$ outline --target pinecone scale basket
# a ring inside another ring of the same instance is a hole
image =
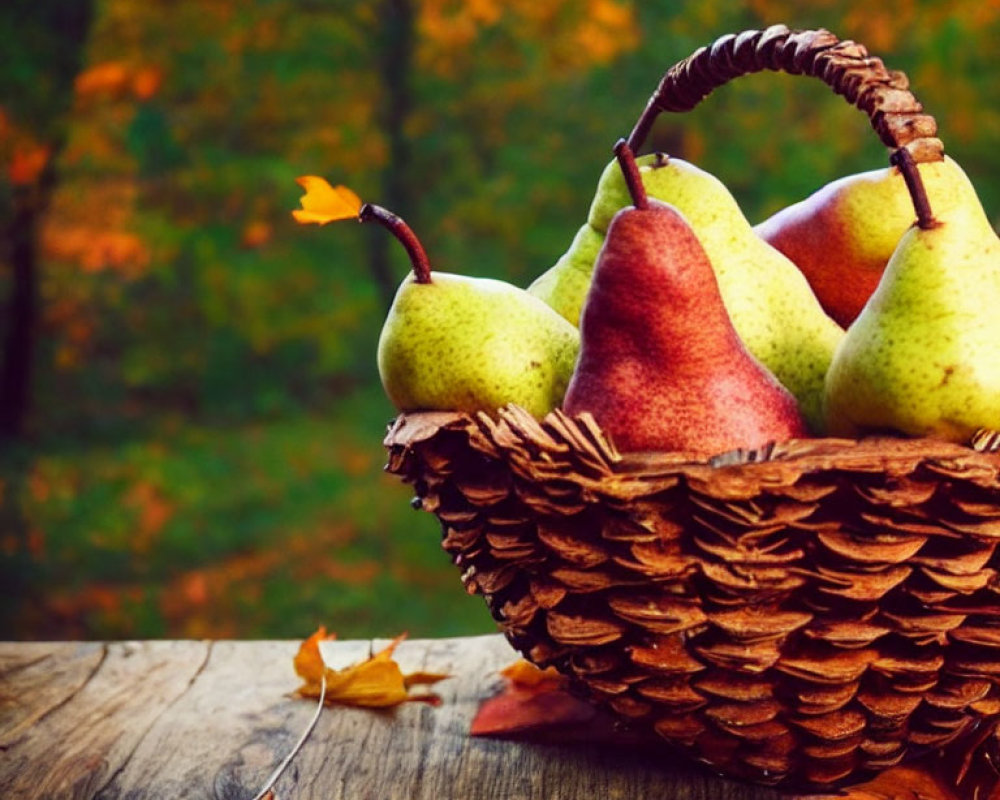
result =
[[[482,595],[512,645],[539,666],[553,665],[635,730],[646,730],[726,774],[768,784],[824,788],[898,763],[995,725],[1000,713],[1000,553],[1000,456],[953,444],[891,438],[804,440],[697,461],[682,453],[619,455],[591,419],[553,412],[540,422],[513,405],[494,416],[429,411],[399,416],[387,433],[388,470],[413,485],[420,507],[438,516],[444,541],[468,592]]]

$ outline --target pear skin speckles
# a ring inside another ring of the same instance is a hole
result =
[[[647,208],[626,207],[615,215],[597,263],[581,321],[581,352],[562,408],[569,414],[590,413],[623,452],[645,450],[683,451],[709,455],[740,447],[754,447],[807,435],[795,398],[751,355],[734,330],[722,300],[713,268],[700,242],[682,215],[666,203],[650,198]]]
[[[825,185],[806,198],[779,211],[754,228],[757,234],[797,264],[809,282],[825,310],[842,325],[847,326],[855,319],[876,287],[886,265],[901,237],[914,220],[913,205],[901,174],[896,166],[845,176]],[[938,214],[948,214],[957,207],[978,202],[971,182],[956,162],[947,157],[942,161],[919,164],[921,178]]]
[[[914,226],[905,233],[886,268],[883,279],[838,348],[826,379],[824,405],[828,427],[837,435],[857,435],[872,431],[891,430],[917,436],[967,441],[977,428],[1000,428],[1000,314],[1000,242],[978,203],[942,217],[940,226],[924,230]]]
[[[823,416],[821,409],[824,377],[844,330],[824,313],[804,276],[791,261],[756,235],[726,186],[711,174],[679,159],[653,154],[637,159],[648,195],[672,204],[686,217],[710,258],[730,320],[746,346],[795,396],[813,432],[822,432]],[[630,203],[625,183],[615,161],[611,162],[602,174],[588,219],[593,228],[605,231],[616,210]]]
[[[578,231],[568,249],[552,267],[536,279],[526,290],[545,302],[575,326],[579,325],[580,312],[589,287],[593,268],[604,239],[604,235],[586,222]]]
[[[411,275],[401,284],[385,322],[378,344],[378,367],[387,396],[400,411],[437,410],[484,411],[491,414],[507,403],[516,403],[539,418],[560,404],[573,369],[579,346],[579,331],[542,301],[523,290],[501,281],[433,272],[431,284],[416,283]]]

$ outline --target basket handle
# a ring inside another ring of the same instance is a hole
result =
[[[639,152],[658,114],[663,111],[682,112],[691,110],[716,88],[740,76],[765,70],[817,77],[853,105],[867,114],[872,126],[884,144],[893,151],[904,147],[918,163],[942,160],[944,152],[943,143],[936,137],[937,127],[935,118],[923,112],[923,107],[909,89],[908,77],[901,71],[888,70],[879,58],[871,57],[864,46],[849,40],[841,40],[825,29],[792,31],[783,25],[725,35],[676,64],[666,72],[628,138],[628,143],[634,152]]]

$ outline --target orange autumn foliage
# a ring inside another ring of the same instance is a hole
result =
[[[148,100],[157,94],[162,83],[163,71],[160,67],[152,65],[134,66],[121,61],[106,61],[91,66],[80,73],[75,79],[74,88],[76,95],[81,98],[100,96],[116,98],[130,96],[140,100]]]
[[[0,169],[4,170],[10,183],[15,186],[29,186],[37,182],[43,171],[48,164],[52,153],[51,145],[40,140],[35,133],[16,122],[4,108],[0,105]]]
[[[151,552],[160,533],[175,514],[176,504],[166,498],[162,489],[150,481],[138,480],[123,498],[124,504],[135,513],[135,528],[130,540],[134,552],[145,554]]]
[[[51,148],[45,145],[28,143],[14,149],[7,167],[8,176],[12,184],[19,186],[31,185],[37,181],[48,162],[50,157]]]
[[[631,5],[619,3],[612,0],[588,0],[585,13],[581,15],[577,28],[571,36],[577,45],[577,52],[585,54],[580,63],[606,64],[621,54],[636,47],[639,42],[638,26]]]
[[[597,64],[604,64],[639,45],[639,26],[634,4],[625,0],[560,0],[540,3],[535,0],[515,0],[508,2],[493,0],[421,0],[418,11],[417,29],[420,36],[419,61],[426,68],[440,74],[456,74],[465,58],[476,57],[475,42],[486,30],[508,24],[520,39],[548,41],[546,50],[547,68],[573,70]]]
[[[95,229],[88,226],[52,225],[45,228],[42,238],[42,249],[46,257],[75,264],[85,272],[95,273],[110,269],[118,271],[127,277],[135,277],[143,273],[151,261],[151,254],[145,242],[136,235],[127,231]]]
[[[395,649],[406,635],[397,636],[387,647],[363,661],[341,670],[334,670],[325,665],[319,647],[320,642],[336,639],[335,635],[326,633],[323,626],[302,643],[293,661],[297,673],[305,682],[297,691],[302,697],[317,698],[321,695],[324,675],[326,682],[325,703],[329,705],[345,705],[370,708],[388,708],[413,700],[435,704],[441,701],[433,694],[410,694],[409,689],[419,685],[431,685],[450,676],[442,674],[420,672],[404,674],[392,656]]]
[[[135,630],[135,608],[144,603],[154,603],[167,629],[176,638],[232,638],[238,635],[236,624],[242,607],[261,603],[268,578],[282,571],[299,584],[321,581],[327,584],[370,585],[384,567],[373,560],[342,562],[337,557],[338,550],[353,539],[356,532],[346,525],[339,524],[290,533],[279,545],[242,552],[179,572],[157,588],[142,580],[93,583],[80,587],[66,585],[49,590],[31,611],[40,618],[57,621],[67,637],[83,637],[91,624],[114,625],[128,636]],[[139,480],[121,497],[130,517],[128,551],[145,560],[155,553],[164,531],[175,517],[184,515],[183,501],[158,483],[147,487]],[[34,503],[51,502],[70,489],[36,471],[29,476],[29,489]],[[44,548],[44,532],[31,530],[27,544],[34,553],[36,544]],[[94,534],[89,546],[106,550],[110,544]],[[0,552],[9,542],[0,534]],[[79,475],[66,478],[78,482]]]
[[[129,69],[124,63],[117,61],[109,61],[93,65],[78,74],[74,83],[75,92],[79,96],[102,94],[116,95],[123,92],[129,81]]]
[[[245,249],[258,249],[268,244],[273,239],[273,226],[268,222],[264,220],[252,220],[245,225],[241,233],[240,240],[240,245]]]
[[[424,37],[442,49],[461,48],[469,46],[478,35],[480,30],[495,25],[503,14],[504,4],[495,0],[466,0],[462,3],[451,0],[424,0],[419,7],[418,29]]]
[[[163,81],[163,70],[156,66],[143,66],[135,70],[131,77],[131,92],[134,97],[141,101],[150,99],[158,93]]]

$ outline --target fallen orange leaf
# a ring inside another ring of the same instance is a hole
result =
[[[553,667],[542,669],[526,659],[519,659],[501,670],[500,674],[517,686],[528,687],[560,688],[564,688],[566,684],[566,678]]]
[[[373,708],[387,708],[411,701],[439,703],[439,698],[432,694],[410,694],[409,689],[417,685],[431,685],[450,676],[442,674],[423,672],[404,674],[392,656],[399,643],[405,638],[405,634],[398,636],[387,647],[363,661],[341,670],[334,670],[325,666],[319,648],[320,642],[334,639],[321,626],[314,634],[304,641],[294,659],[295,670],[305,682],[297,691],[303,697],[318,698],[322,691],[322,680],[325,675],[326,685],[325,703],[330,705],[337,704]]]
[[[319,649],[319,643],[323,641],[331,641],[337,639],[335,634],[327,634],[325,626],[320,626],[315,632],[302,643],[293,660],[294,666],[297,674],[306,681],[306,685],[315,685],[317,690],[313,696],[319,696],[318,688],[321,682],[326,666]]]
[[[300,200],[303,209],[292,211],[293,216],[300,224],[325,224],[329,222],[357,217],[363,204],[360,198],[350,189],[344,185],[332,186],[324,179],[316,176],[304,176],[297,179],[297,183],[305,189],[306,193]]]

